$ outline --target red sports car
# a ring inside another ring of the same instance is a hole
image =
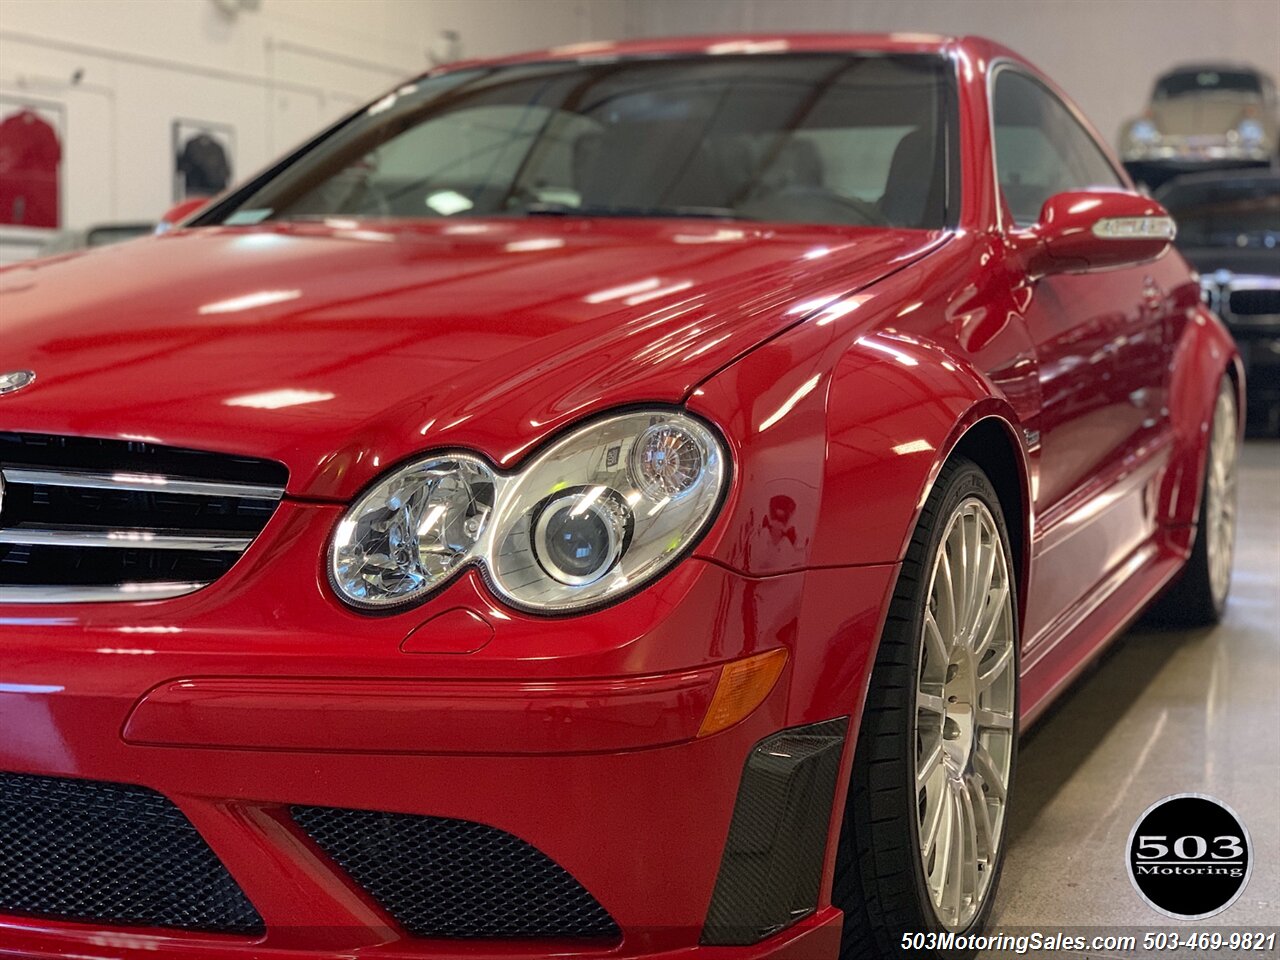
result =
[[[1214,622],[1228,595],[1242,373],[1230,336],[1204,306],[1163,209],[1140,194],[1067,97],[1018,56],[983,40],[901,36],[753,37],[589,45],[441,69],[402,85],[165,235],[0,273],[0,955],[221,960],[316,958],[850,958],[900,952],[904,933],[978,930],[992,907],[1005,844],[1019,732],[1158,594],[1183,619]]]

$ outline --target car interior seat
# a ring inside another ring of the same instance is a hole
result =
[[[877,205],[880,211],[891,225],[902,227],[940,227],[946,220],[945,170],[945,151],[935,149],[933,132],[923,128],[917,128],[903,137],[895,149],[890,165],[884,192]]]

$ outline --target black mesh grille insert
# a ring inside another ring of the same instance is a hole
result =
[[[264,922],[227,871],[181,811],[161,794],[139,786],[0,772],[0,911],[113,925],[141,925],[227,933],[262,934]]]
[[[297,806],[292,809],[294,819],[334,861],[379,902],[403,928],[416,936],[450,938],[616,938],[620,932],[610,915],[567,871],[525,841],[495,828],[462,820],[358,810]]]

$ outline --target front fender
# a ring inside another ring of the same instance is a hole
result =
[[[750,575],[768,575],[801,568],[891,563],[901,560],[926,497],[943,463],[969,428],[985,418],[998,417],[1013,438],[1022,436],[1015,410],[1004,394],[961,353],[944,342],[884,329],[838,336],[823,331],[818,317],[763,346],[703,385],[690,400],[691,409],[725,426],[738,474],[716,535],[703,544],[698,553]],[[1012,441],[1020,456],[1019,473],[1025,487],[1027,471],[1021,442]]]

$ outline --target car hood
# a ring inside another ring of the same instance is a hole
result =
[[[1251,107],[1256,110],[1256,103],[1247,99],[1236,99],[1205,95],[1193,95],[1152,102],[1150,106],[1151,116],[1158,130],[1165,135],[1181,136],[1202,135],[1222,135],[1237,126]]]
[[[0,398],[0,425],[9,430],[132,439],[282,460],[290,468],[289,494],[326,499],[347,499],[390,464],[428,448],[467,447],[509,465],[562,425],[600,409],[635,402],[681,402],[698,383],[803,315],[806,297],[852,292],[903,266],[945,240],[945,234],[910,231],[740,225],[713,221],[537,219],[392,224],[331,219],[322,223],[191,229],[0,271],[0,371],[32,368],[38,379],[29,389]]]

